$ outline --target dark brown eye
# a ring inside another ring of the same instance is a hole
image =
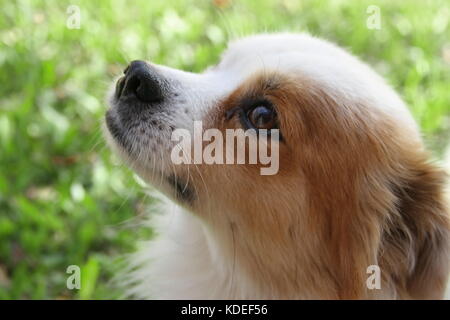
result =
[[[257,129],[272,129],[276,127],[277,122],[276,115],[275,111],[271,108],[266,106],[261,105],[254,108],[254,109],[250,110],[248,114],[248,118],[252,125]]]

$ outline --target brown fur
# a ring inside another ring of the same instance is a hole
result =
[[[200,165],[190,171],[200,199],[195,210],[210,226],[226,254],[236,261],[236,268],[247,274],[259,288],[259,292],[270,292],[275,298],[320,298],[361,299],[378,297],[387,298],[442,298],[449,270],[450,238],[448,212],[443,197],[445,173],[431,163],[421,141],[410,129],[400,126],[367,101],[348,101],[344,96],[309,79],[288,77],[270,72],[254,76],[244,83],[220,104],[209,116],[209,126],[222,129],[241,127],[236,118],[226,119],[225,113],[249,97],[266,97],[276,106],[284,142],[280,145],[280,172],[274,176],[262,176],[257,173],[258,165],[221,166],[219,171],[216,166]],[[379,265],[382,273],[382,290],[368,290],[366,286],[366,270],[369,265]],[[221,215],[210,214],[216,211]],[[308,294],[298,295],[300,291]]]

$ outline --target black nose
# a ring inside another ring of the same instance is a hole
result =
[[[133,96],[142,102],[151,103],[160,102],[162,99],[161,80],[156,71],[152,66],[143,61],[136,60],[131,62],[125,70],[125,76],[118,80],[116,88],[116,93],[118,97],[125,96]]]

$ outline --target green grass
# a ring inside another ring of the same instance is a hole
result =
[[[448,1],[277,1],[262,0],[244,1],[135,1],[14,1],[0,0],[0,160],[0,299],[47,299],[62,298],[103,299],[120,297],[120,292],[112,287],[110,281],[120,265],[122,255],[133,250],[137,239],[148,237],[150,232],[134,226],[143,218],[143,209],[150,201],[129,170],[120,165],[105,146],[101,133],[101,122],[105,109],[104,96],[110,82],[131,59],[144,59],[191,71],[200,71],[208,65],[217,61],[228,40],[237,36],[264,31],[305,31],[337,42],[370,63],[402,94],[423,129],[426,140],[437,156],[441,155],[450,136],[450,39],[450,10]],[[66,289],[66,268],[70,265],[80,265],[82,272],[82,290]],[[367,7],[373,4],[381,8],[381,30],[370,30],[366,27]],[[66,28],[67,7],[73,3],[81,9],[81,29]]]

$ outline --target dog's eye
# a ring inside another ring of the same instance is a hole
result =
[[[261,106],[257,106],[248,112],[247,116],[252,125],[257,129],[272,129],[276,127],[277,122],[276,115],[275,111],[271,108],[267,106],[259,105]]]

